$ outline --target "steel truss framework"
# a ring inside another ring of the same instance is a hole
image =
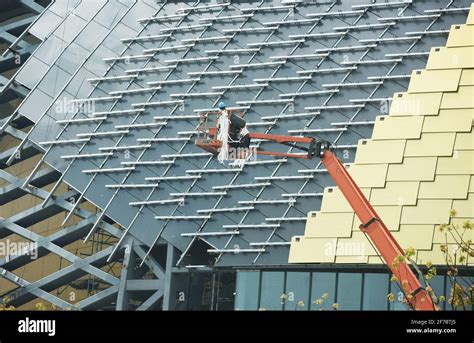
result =
[[[15,145],[7,144],[0,149],[0,178],[4,183],[0,191],[0,206],[11,204],[25,196],[29,195],[42,201],[49,199],[47,203],[33,206],[6,218],[0,216],[0,240],[14,236],[36,245],[38,259],[53,254],[69,262],[69,266],[63,268],[32,282],[21,275],[21,269],[33,261],[27,253],[2,256],[0,260],[0,276],[15,286],[9,290],[0,290],[0,297],[8,297],[10,306],[21,306],[32,300],[44,301],[61,309],[83,309],[114,308],[119,310],[133,308],[139,310],[154,309],[158,303],[163,301],[165,272],[163,267],[151,256],[147,257],[143,267],[137,269],[134,258],[144,257],[145,249],[132,238],[126,240],[123,246],[128,247],[115,256],[111,261],[106,261],[114,246],[109,244],[104,248],[84,258],[78,256],[68,249],[68,245],[84,238],[100,215],[83,208],[75,208],[75,215],[81,219],[71,225],[61,227],[53,233],[43,237],[29,228],[38,223],[43,222],[60,213],[67,213],[74,208],[74,201],[81,196],[76,190],[69,190],[57,196],[44,189],[49,185],[59,180],[61,174],[49,165],[39,169],[27,182],[26,177],[19,177],[7,169],[38,155],[41,160],[42,149],[32,142],[20,143],[28,136],[25,132],[33,123],[26,118],[17,114],[15,105],[21,102],[30,92],[28,88],[15,81],[14,77],[8,78],[2,75],[0,79],[1,86],[0,103],[8,108],[10,103],[13,114],[3,113],[0,123],[2,143],[14,141]],[[20,7],[4,9],[6,15],[19,14],[21,18],[0,27],[0,39],[10,46],[0,57],[0,68],[4,75],[13,74],[38,47],[36,40],[29,35],[28,28],[36,23],[38,15],[46,9],[32,0],[21,0]],[[107,286],[79,301],[75,302],[68,301],[57,295],[53,291],[64,285],[70,284],[85,275],[92,278]],[[110,220],[103,221],[97,227],[101,236],[105,235],[114,242],[122,236],[122,230]],[[116,264],[122,265],[120,274],[116,276],[109,269]]]

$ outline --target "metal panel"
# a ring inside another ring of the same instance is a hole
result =
[[[441,200],[438,199],[434,200],[419,200],[416,206],[407,206],[403,207],[401,220],[400,224],[428,224],[447,223],[449,219],[449,211],[451,208],[452,200]]]
[[[430,250],[432,249],[433,237],[433,225],[400,225],[400,231],[393,233],[394,237],[401,246],[407,249],[411,247],[416,247],[417,249],[424,250],[422,249]]]
[[[474,46],[474,27],[471,25],[455,25],[453,28],[452,26],[450,32],[446,46],[449,47],[453,47]]]
[[[462,109],[444,110],[440,110],[438,117],[429,117],[425,119],[423,126],[423,132],[470,132],[474,118],[474,108],[472,109]]]
[[[474,174],[474,149],[469,151],[455,151],[452,157],[438,157],[438,164],[436,170],[436,174],[441,175],[447,175],[445,174],[454,175],[465,175]],[[471,136],[472,139],[472,133]]]
[[[332,263],[335,259],[335,248],[337,244],[337,239],[319,238],[315,238],[307,239],[304,237],[293,237],[292,240],[292,244],[296,247],[291,249],[288,261],[291,263],[297,262],[298,263],[303,263],[307,262],[310,263],[316,260],[318,261]]]
[[[392,104],[390,108],[390,116],[399,116],[428,115],[437,115],[439,111],[440,106],[443,93],[421,93],[417,94],[401,93],[395,93],[394,98]]]
[[[354,213],[349,212],[347,213],[321,213],[310,212],[308,215],[308,219],[306,223],[305,237],[311,238],[324,237],[351,237],[351,232],[352,224],[354,217]],[[331,230],[327,230],[326,227],[331,227]],[[335,221],[338,225],[333,225]],[[334,220],[337,218],[337,221]]]
[[[388,168],[387,181],[413,181],[417,180],[424,181],[430,181],[434,180],[434,178],[437,162],[437,157],[405,157],[402,164],[391,164]]]
[[[372,189],[371,194],[370,201],[372,205],[415,205],[417,201],[418,190],[419,186],[419,182],[387,182],[384,188],[376,189]]]
[[[419,199],[466,199],[470,180],[470,175],[437,175],[434,181],[430,182],[421,182],[420,184]]]
[[[373,141],[374,140],[407,139],[420,138],[424,118],[422,116],[414,117],[393,117],[389,116],[387,117],[377,117],[372,136]]]
[[[463,109],[470,108],[474,108],[474,86],[460,86],[456,93],[444,93],[440,108],[443,109],[454,109],[458,108]]]
[[[411,140],[407,141],[406,147],[405,156],[411,157],[420,156],[451,156],[453,151],[454,142],[456,134],[454,133],[423,133],[420,140]]]
[[[474,150],[474,132],[471,132],[467,133],[457,133],[454,148],[456,150]]]
[[[385,185],[385,181],[387,177],[387,170],[389,166],[388,164],[374,164],[366,165],[352,164],[349,169],[350,175],[359,186],[360,187],[382,187]]]
[[[406,140],[371,140],[367,141],[361,140],[358,145],[356,158],[354,163],[361,164],[386,163],[398,163],[402,162],[405,146]]]
[[[461,75],[461,69],[454,69],[450,70],[419,70],[413,71],[411,75],[410,84],[408,88],[408,93],[416,93],[439,92],[452,92],[457,91],[460,77]],[[443,83],[438,82],[439,80],[443,80]]]

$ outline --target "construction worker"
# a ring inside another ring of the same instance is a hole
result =
[[[218,105],[219,109],[217,121],[217,130],[218,128],[217,138],[221,143],[221,147],[218,156],[218,161],[221,163],[228,159],[228,151],[229,131],[230,123],[228,114],[225,103],[221,101]]]
[[[218,129],[218,138],[222,143],[221,150],[218,157],[219,161],[223,160],[225,156],[228,156],[228,150],[223,146],[225,141],[225,146],[229,145],[235,149],[241,148],[248,149],[250,144],[250,136],[244,119],[234,113],[230,114],[226,109],[226,106],[224,102],[220,102],[219,105]],[[226,138],[225,132],[228,133]]]
[[[239,116],[235,114],[231,114],[229,119],[230,121],[229,135],[230,139],[230,146],[234,148],[248,148],[250,143],[250,139],[249,132],[247,128],[245,120]]]

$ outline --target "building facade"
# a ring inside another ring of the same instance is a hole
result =
[[[420,265],[432,260],[443,271],[443,261],[438,252],[442,237],[435,237],[437,226],[450,222],[449,209],[458,207],[454,223],[472,218],[472,103],[472,60],[470,1],[373,2],[363,1],[249,1],[185,2],[140,0],[53,1],[26,30],[38,43],[26,46],[24,37],[11,41],[6,54],[13,58],[19,48],[29,49],[30,57],[7,78],[1,95],[5,98],[16,87],[24,90],[1,123],[3,167],[2,240],[25,240],[39,244],[40,259],[5,256],[0,265],[6,283],[0,294],[20,308],[39,298],[61,308],[102,309],[319,309],[337,303],[340,309],[404,309],[386,267],[363,235],[356,231],[357,223],[319,160],[259,157],[242,165],[232,162],[219,164],[213,156],[194,145],[201,112],[215,111],[219,102],[243,114],[251,131],[288,135],[306,135],[330,142],[363,188],[404,246],[415,248]],[[445,276],[435,276],[432,289],[449,297],[451,286]],[[419,97],[415,110],[401,106],[396,114],[398,97]],[[257,140],[251,146],[288,153],[293,149]],[[469,287],[472,275],[472,257],[460,269]],[[441,154],[422,151],[429,149],[440,152],[444,138],[453,143]],[[452,105],[433,107],[437,94]],[[335,243],[334,253],[325,253],[328,241]],[[431,216],[434,210],[437,220],[423,222],[417,219]],[[339,242],[347,243],[350,252],[337,249]],[[48,268],[31,277],[39,264]],[[388,292],[396,295],[393,304],[387,301]],[[458,55],[449,54],[456,48],[465,49]],[[81,285],[81,293],[66,288]]]

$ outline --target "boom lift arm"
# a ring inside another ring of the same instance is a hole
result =
[[[285,153],[266,151],[257,151],[257,154],[310,159],[315,155],[319,157],[333,180],[349,203],[361,222],[360,228],[370,239],[393,274],[397,279],[410,307],[415,310],[438,310],[429,292],[423,288],[415,273],[411,269],[407,263],[404,251],[392,235],[386,226],[336,155],[331,151],[329,142],[317,142],[313,137],[301,137],[255,133],[249,133],[250,137],[271,141],[293,147],[308,152],[304,155],[291,153]],[[215,137],[200,138],[196,139],[196,145],[216,155],[221,144]],[[206,133],[216,133],[216,128],[210,128]],[[296,144],[297,143],[309,144],[308,148]]]
[[[368,236],[393,274],[399,281],[400,286],[404,293],[411,308],[417,310],[435,310],[437,309],[428,291],[423,288],[415,273],[411,269],[408,265],[404,257],[404,251],[392,235],[381,219],[350,175],[347,170],[338,158],[330,149],[329,143],[325,142],[317,144],[318,154],[332,179],[339,188],[362,223],[359,228]],[[399,261],[399,257],[403,257],[403,261]]]

